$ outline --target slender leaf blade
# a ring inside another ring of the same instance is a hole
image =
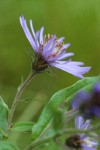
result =
[[[11,143],[7,141],[0,141],[0,150],[20,150],[16,145]]]
[[[0,99],[0,127],[1,131],[5,132],[7,127],[8,122],[8,118],[9,108],[8,107],[3,100],[1,96]],[[2,139],[2,132],[0,132],[0,139]]]
[[[12,128],[12,131],[16,131],[25,132],[31,131],[34,123],[32,122],[28,122],[24,121],[26,122],[16,122]]]

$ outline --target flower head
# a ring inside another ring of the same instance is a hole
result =
[[[72,105],[73,109],[79,109],[79,112],[87,118],[90,118],[96,116],[94,117],[99,117],[100,119],[100,82],[98,82],[93,88],[92,92],[90,93],[89,93],[82,91],[78,93],[74,99],[73,98]]]
[[[96,146],[98,145],[98,141],[97,143],[93,138],[89,137],[85,134],[84,135],[84,130],[88,129],[88,128],[90,124],[90,120],[86,120],[84,123],[84,118],[81,116],[77,116],[75,119],[75,128],[81,130],[83,130],[83,133],[75,134],[71,136],[68,138],[67,137],[66,144],[66,145],[70,147],[71,148],[73,148],[77,150],[96,150]]]
[[[44,36],[44,27],[43,27],[35,33],[32,22],[32,20],[30,20],[30,24],[31,32],[30,31],[28,28],[27,23],[23,16],[21,16],[20,19],[20,23],[26,36],[32,47],[33,48],[36,55],[36,59],[32,67],[34,71],[40,72],[48,68],[48,66],[52,66],[60,69],[66,72],[73,74],[75,76],[80,77],[78,78],[83,78],[83,74],[84,74],[89,71],[91,67],[83,67],[81,66],[85,64],[81,62],[75,62],[70,59],[66,60],[68,61],[63,61],[63,59],[67,58],[74,55],[74,53],[70,52],[71,53],[66,52],[66,50],[70,45],[69,43],[65,44],[64,45],[63,39],[64,41],[64,37],[58,38],[57,39],[56,35],[49,35],[49,34]]]

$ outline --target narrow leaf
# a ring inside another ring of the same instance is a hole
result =
[[[54,117],[58,109],[62,103],[66,100],[67,100],[68,104],[71,100],[72,96],[76,95],[74,94],[76,93],[80,90],[90,91],[93,85],[99,80],[100,80],[100,77],[87,77],[85,78],[81,80],[80,80],[73,85],[64,89],[61,90],[57,92],[53,95],[48,103],[43,110],[39,118],[37,123],[33,126],[32,131],[32,141],[36,140],[45,130]]]
[[[0,132],[0,138],[1,140],[2,134],[1,133],[2,133],[6,131],[7,125],[8,116],[9,110],[8,106],[6,105],[1,96],[0,99],[0,131],[1,131],[3,132]]]
[[[7,141],[0,141],[0,150],[19,150],[19,148],[15,145]]]
[[[25,132],[31,131],[34,124],[33,122],[16,122],[12,128],[12,131],[16,131]]]

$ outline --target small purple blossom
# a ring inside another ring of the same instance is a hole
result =
[[[69,137],[66,141],[66,145],[70,147],[71,148],[73,148],[77,150],[96,150],[96,148],[98,144],[98,142],[93,139],[94,138],[88,137],[85,133],[84,135],[84,130],[87,130],[90,124],[91,120],[88,120],[84,121],[84,118],[81,116],[77,116],[75,119],[75,128],[81,130],[83,130],[83,133],[76,134]]]
[[[74,109],[78,109],[80,113],[86,117],[86,118],[90,118],[95,116],[96,117],[100,118],[100,82],[98,82],[93,88],[91,93],[89,93],[82,91],[77,94],[71,103],[72,104],[72,108]]]
[[[88,100],[90,98],[90,94],[84,91],[79,91],[81,92],[78,92],[74,98],[71,103],[73,109],[78,109],[80,106],[81,105],[87,102],[87,98]]]
[[[56,35],[44,35],[44,27],[43,27],[39,30],[36,32],[35,32],[33,27],[32,20],[30,20],[30,25],[31,33],[30,30],[28,28],[27,23],[23,16],[21,16],[20,19],[20,23],[26,36],[32,47],[36,55],[36,59],[32,67],[34,71],[40,72],[44,70],[49,66],[52,66],[60,69],[66,72],[73,74],[75,76],[80,77],[78,78],[83,78],[83,74],[84,74],[89,71],[91,67],[83,67],[81,66],[85,64],[82,62],[76,62],[69,59],[67,61],[63,61],[63,59],[67,58],[74,55],[74,53],[70,52],[71,53],[67,52],[66,53],[66,49],[71,45],[69,43],[65,44],[63,43],[64,37],[58,38],[57,39]]]

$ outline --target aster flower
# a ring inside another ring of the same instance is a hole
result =
[[[95,116],[96,117],[100,118],[100,82],[98,82],[93,88],[92,92],[90,93],[88,93],[84,91],[79,92],[73,100],[72,103],[72,108],[74,109],[78,109],[80,113],[86,117],[86,118],[90,118]]]
[[[75,128],[80,130],[82,131],[83,129],[83,133],[81,133],[73,135],[66,139],[66,143],[65,144],[72,149],[81,150],[96,150],[96,148],[98,144],[98,142],[96,142],[93,138],[89,137],[85,134],[84,135],[84,130],[88,129],[89,126],[91,121],[90,120],[86,120],[84,123],[84,118],[81,116],[77,116],[75,119]]]
[[[44,36],[43,31],[44,33],[44,27],[43,27],[35,33],[32,22],[32,20],[30,20],[30,25],[31,33],[30,30],[28,28],[27,23],[24,17],[22,15],[20,18],[20,23],[26,36],[32,47],[36,55],[36,58],[33,64],[32,69],[36,71],[36,72],[40,72],[43,71],[49,67],[47,66],[55,67],[60,69],[66,72],[73,74],[75,76],[80,77],[78,78],[83,78],[83,74],[84,74],[89,71],[91,67],[83,67],[81,66],[85,64],[82,62],[76,62],[69,59],[66,61],[62,60],[64,59],[74,55],[74,53],[70,52],[71,53],[66,52],[66,50],[70,45],[69,43],[65,44],[63,43],[64,37],[58,38],[57,38],[55,34],[53,35],[49,35],[49,34]]]

